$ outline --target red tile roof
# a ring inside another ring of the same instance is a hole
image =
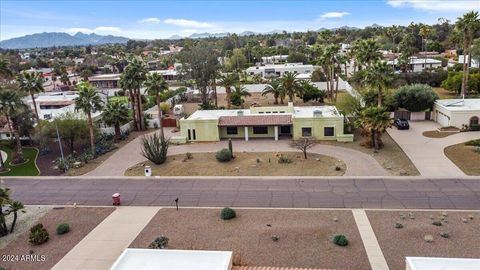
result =
[[[246,116],[223,116],[219,117],[219,122],[218,126],[264,126],[285,125],[292,125],[292,115],[248,115]]]

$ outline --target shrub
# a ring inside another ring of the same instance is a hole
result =
[[[440,236],[444,238],[449,238],[450,236],[448,232],[440,232]]]
[[[222,220],[228,220],[232,219],[236,217],[236,211],[228,207],[221,209],[221,211],[220,216]]]
[[[160,236],[155,239],[155,240],[150,243],[149,248],[154,249],[163,249],[168,245],[169,239],[168,237],[164,236]]]
[[[480,147],[480,139],[475,139],[477,140],[471,140],[465,143],[465,145],[471,146],[475,146]]]
[[[70,227],[68,223],[61,223],[63,224],[59,224],[56,229],[56,233],[59,235],[62,235],[69,232],[70,231]]]
[[[287,164],[292,162],[292,160],[286,156],[281,155],[278,160],[278,163],[283,164]]]
[[[400,229],[404,227],[401,223],[395,223],[394,227],[398,229]]]
[[[339,246],[347,246],[349,244],[348,240],[346,236],[342,234],[337,234],[339,235],[335,235],[333,239],[333,243]]]
[[[430,86],[423,84],[414,84],[400,87],[395,93],[393,97],[394,101],[395,107],[402,108],[415,112],[423,111],[429,109],[433,107],[435,101],[440,97],[436,94]]]
[[[165,103],[161,103],[160,106],[161,109],[163,114],[168,114],[168,112],[169,112],[171,108],[170,104],[163,102]]]
[[[441,221],[435,221],[431,223],[433,224],[432,225],[438,226],[442,226],[442,225]]]
[[[232,159],[232,155],[229,149],[220,149],[216,154],[216,159],[221,162],[227,162],[231,160]]]
[[[193,157],[192,153],[188,152],[185,154],[185,158],[188,159],[193,159]]]
[[[271,237],[272,241],[277,242],[279,239],[280,238],[276,235],[274,235]]]
[[[34,245],[39,245],[44,243],[48,241],[49,240],[49,236],[48,232],[43,226],[43,224],[39,223],[32,227],[31,227],[30,231],[29,242]]]
[[[142,138],[143,149],[142,150],[142,155],[153,163],[158,165],[162,164],[166,161],[167,157],[167,153],[169,144],[169,140],[163,139],[156,133],[152,135],[147,135]]]

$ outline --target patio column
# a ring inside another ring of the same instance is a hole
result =
[[[248,141],[249,140],[248,133],[248,128],[246,125],[244,128],[245,137],[245,141]]]
[[[278,133],[278,126],[274,126],[274,129],[275,141],[278,141],[279,134]]]

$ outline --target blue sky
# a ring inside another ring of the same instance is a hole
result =
[[[467,11],[480,9],[480,1],[460,0],[381,0],[359,1],[289,1],[285,0],[269,1],[123,1],[45,1],[0,0],[0,40],[41,32],[65,32],[73,34],[79,31],[86,33],[110,34],[142,39],[166,38],[174,35],[187,36],[193,33],[240,32],[244,31],[267,32],[273,30],[302,31],[336,27],[344,25],[362,27],[373,24],[388,25],[396,24],[407,25],[411,22],[435,23],[440,16],[453,21]]]

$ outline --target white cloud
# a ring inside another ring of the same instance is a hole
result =
[[[88,28],[71,28],[67,30],[68,33],[72,33],[74,34],[78,32],[81,32],[87,34],[93,33],[93,30]]]
[[[118,33],[121,32],[121,29],[117,27],[105,26],[99,26],[94,29],[94,32],[114,32]]]
[[[480,9],[480,1],[472,0],[388,0],[387,3],[389,5],[396,8],[409,7],[416,9],[430,11],[465,11],[476,10]]]
[[[349,12],[328,12],[321,15],[320,18],[324,19],[333,18],[341,18],[350,14]]]
[[[167,19],[163,21],[165,22],[164,23],[177,26],[189,28],[212,28],[216,27],[215,25],[210,23],[184,19]]]
[[[162,21],[160,19],[155,17],[150,17],[152,18],[146,18],[139,21],[138,22],[138,23],[145,24],[158,24]]]

